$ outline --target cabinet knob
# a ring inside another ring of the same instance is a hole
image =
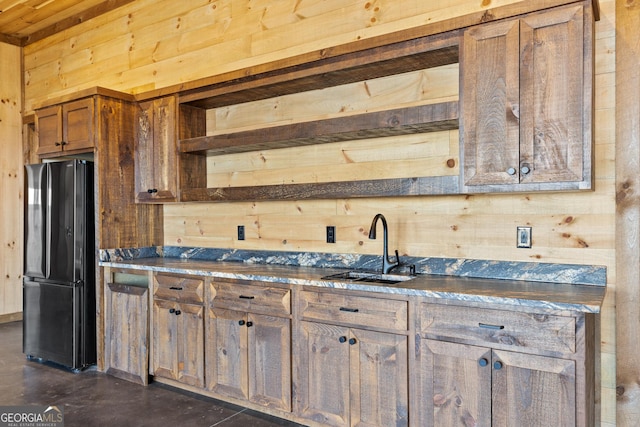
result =
[[[352,345],[356,344],[357,340],[354,338],[350,338],[349,340],[349,344]]]
[[[245,320],[241,320],[237,323],[241,326],[245,325],[246,321],[245,323]]]
[[[503,363],[502,362],[498,360],[499,361],[495,361],[493,365],[494,369],[498,370],[502,369],[503,365]]]
[[[173,314],[173,312],[174,314],[176,310],[174,309],[176,308],[171,308],[170,310],[169,308],[169,313]]]
[[[341,343],[345,343],[347,341],[347,337],[346,336],[343,336],[339,337],[339,342]]]
[[[156,189],[148,189],[147,191],[149,194],[156,193],[159,191]]]
[[[488,360],[485,358],[480,358],[478,361],[479,365],[482,367],[484,367],[488,365]]]
[[[512,167],[511,167],[509,168],[508,168],[506,172],[510,175],[512,175],[512,176],[516,174],[516,169]]]
[[[531,171],[529,166],[527,165],[523,165],[521,168],[521,173],[524,175],[528,174]]]
[[[63,145],[63,144],[59,142],[55,142],[54,144],[55,146],[59,146]]]
[[[176,310],[175,313],[175,315],[180,315],[181,313],[181,311],[180,310]]]
[[[247,327],[251,327],[253,326],[253,322],[251,321],[247,321],[246,324]]]

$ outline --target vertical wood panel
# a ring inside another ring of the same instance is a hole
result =
[[[640,2],[633,0],[626,1],[618,0],[616,4],[616,144],[616,269],[617,275],[616,298],[616,342],[617,384],[616,388],[617,400],[617,425],[622,427],[627,426],[638,426],[640,421],[640,232],[640,176],[638,172],[640,165],[640,48]]]
[[[21,48],[0,42],[0,103],[0,191],[3,201],[0,212],[0,315],[18,313],[22,311],[22,270],[23,244],[22,239],[23,217],[23,175],[22,150],[22,128],[21,109],[22,105],[21,86]]]

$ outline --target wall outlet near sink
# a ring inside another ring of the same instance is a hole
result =
[[[517,248],[532,248],[532,227],[528,226],[517,226]]]
[[[326,242],[329,243],[335,243],[336,241],[336,231],[335,226],[327,226],[326,229]]]

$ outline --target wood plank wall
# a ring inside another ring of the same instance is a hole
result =
[[[616,399],[615,292],[616,286],[615,217],[615,0],[600,0],[601,19],[596,25],[595,191],[579,193],[488,195],[347,200],[250,202],[227,204],[179,204],[165,207],[165,244],[258,249],[381,254],[381,242],[367,240],[367,231],[374,213],[385,213],[390,226],[390,247],[410,256],[450,257],[606,265],[609,290],[602,317],[602,426],[611,426],[616,424]],[[122,8],[35,43],[24,48],[25,111],[46,100],[97,85],[134,94],[368,37],[377,36],[518,1],[513,0],[470,2],[465,0],[399,1],[351,0],[233,0],[176,2],[172,0],[138,0]],[[251,126],[257,116],[274,123],[290,120],[292,116],[340,114],[339,108],[366,109],[379,100],[400,104],[408,92],[418,103],[449,96],[456,71],[452,67],[432,71],[442,78],[421,74],[407,77],[412,84],[394,80],[380,96],[354,101],[369,89],[358,84],[338,89],[320,106],[293,97],[212,111],[208,115],[208,133],[220,131],[226,126]],[[311,158],[350,159],[351,163],[331,171],[355,179],[379,172],[387,163],[372,158],[368,150],[373,145],[379,159],[393,154],[386,142],[368,140],[361,145],[314,148],[208,159],[218,170],[207,178],[214,182],[254,182],[266,179],[316,179],[303,164]],[[424,137],[405,137],[401,143],[404,150],[434,151],[433,156],[454,156],[457,168],[457,133],[450,132]],[[533,249],[515,249],[517,225],[533,226]],[[337,244],[324,243],[326,225],[336,225]],[[238,173],[242,164],[265,165],[259,172]],[[247,240],[235,241],[236,225],[245,224]],[[440,160],[425,163],[427,168],[443,167]],[[279,169],[284,162],[286,170],[278,176],[268,168]],[[389,172],[405,165],[401,160]],[[424,88],[435,91],[426,95],[421,92]],[[316,174],[324,169],[315,165]]]
[[[0,207],[0,321],[20,319],[22,308],[22,274],[23,240],[22,236],[23,200],[22,128],[21,54],[21,48],[0,42],[0,193],[2,200]]]

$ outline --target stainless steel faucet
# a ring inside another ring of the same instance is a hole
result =
[[[397,250],[395,250],[396,259],[395,263],[391,261],[388,256],[388,230],[387,223],[385,217],[379,213],[374,216],[370,229],[369,234],[369,239],[376,239],[376,226],[379,219],[382,221],[383,227],[383,262],[382,273],[387,274],[394,268],[398,267],[400,263],[399,255]]]

